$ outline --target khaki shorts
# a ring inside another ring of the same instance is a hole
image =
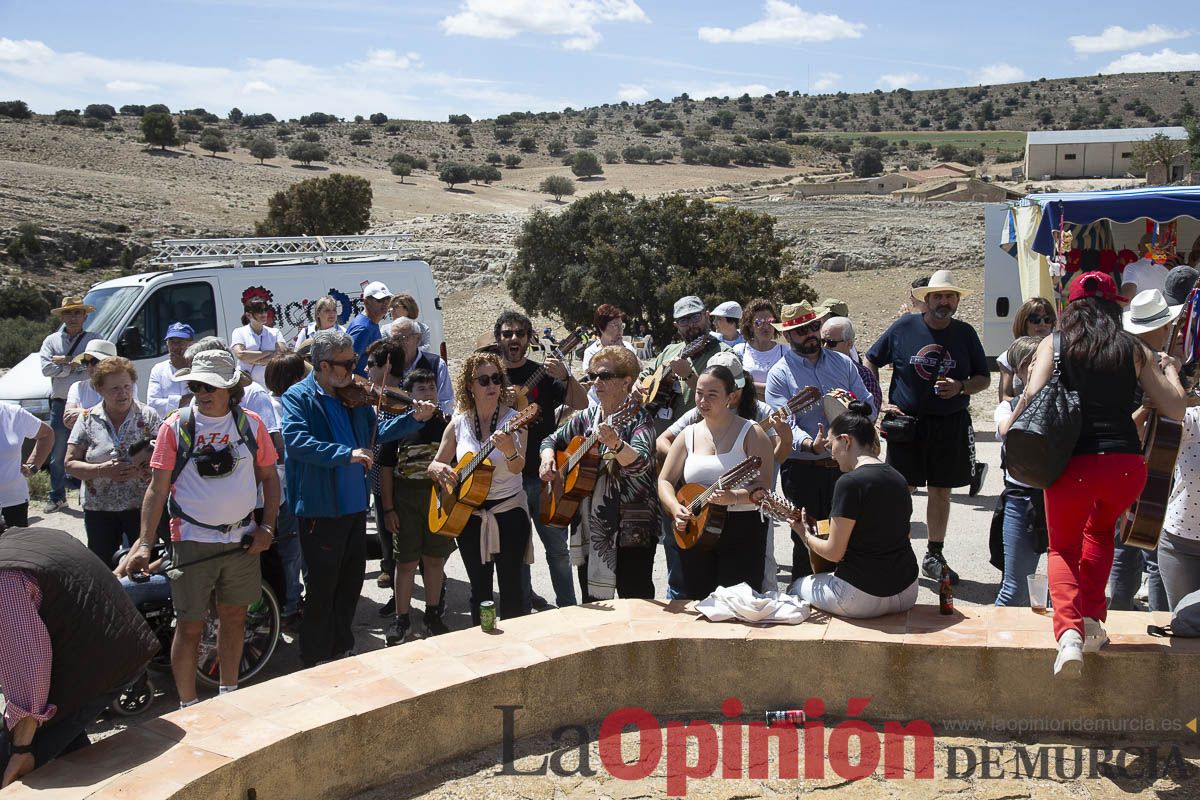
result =
[[[171,578],[172,601],[178,620],[198,621],[203,619],[214,591],[218,603],[236,606],[248,606],[258,601],[262,594],[262,581],[259,555],[250,555],[242,551],[240,543],[212,543],[180,541],[172,543],[173,563],[183,564],[223,551],[237,551],[227,556],[184,567],[179,578]]]
[[[432,481],[420,479],[395,479],[393,493],[394,508],[399,518],[399,531],[392,536],[394,557],[397,562],[406,563],[418,561],[421,556],[447,558],[456,550],[456,540],[451,537],[437,535],[430,532],[428,526],[428,512]]]

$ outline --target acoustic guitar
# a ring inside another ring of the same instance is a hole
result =
[[[762,512],[772,519],[789,525],[802,520],[802,509],[798,508],[789,501],[773,492],[765,492],[757,504]],[[834,571],[836,564],[808,549],[810,563],[813,573],[822,573]],[[829,520],[821,520],[816,522],[816,530],[809,529],[813,535],[826,540],[829,534]]]
[[[686,507],[693,516],[685,530],[674,529],[676,543],[683,549],[695,549],[699,552],[710,550],[716,545],[724,527],[727,507],[710,504],[710,499],[717,491],[738,489],[759,476],[762,460],[756,455],[745,459],[720,476],[716,482],[708,487],[697,484],[685,484],[676,493],[677,502]]]
[[[495,467],[488,458],[496,447],[490,440],[483,445],[478,453],[465,453],[454,468],[457,475],[456,488],[450,492],[444,492],[436,481],[431,490],[431,498],[427,521],[431,532],[448,537],[456,537],[460,535],[474,511],[487,499]],[[527,426],[537,418],[539,406],[535,403],[527,406],[500,427],[499,432],[511,433]]]
[[[592,431],[588,436],[574,436],[565,450],[557,451],[555,455],[559,477],[559,481],[543,483],[539,515],[542,523],[556,527],[565,527],[572,521],[582,500],[590,496],[595,486],[601,465],[598,448],[599,442],[597,431]],[[617,410],[603,421],[613,427],[623,425],[641,409],[641,403],[636,394],[631,394]]]
[[[552,357],[566,362],[567,358],[566,354],[572,353],[588,340],[588,336],[584,328],[577,328],[559,343],[547,336],[551,345],[547,357]],[[513,407],[518,411],[523,410],[529,403],[529,394],[546,374],[546,367],[543,362],[522,384],[514,387],[514,402]]]
[[[806,410],[817,403],[822,399],[819,389],[811,385],[802,389],[789,399],[785,404],[757,423],[758,427],[765,432],[775,425],[778,421],[787,419]]]
[[[652,414],[670,405],[679,391],[677,377],[671,373],[670,362],[664,360],[654,371],[643,378],[639,384],[644,394],[643,403]],[[705,333],[686,344],[677,357],[690,360],[704,351],[715,339],[710,335]],[[664,377],[666,384],[671,388],[664,388]]]
[[[1173,482],[1174,467],[1182,444],[1182,422],[1162,416],[1156,411],[1151,411],[1144,443],[1144,451],[1147,468],[1147,479],[1141,495],[1125,516],[1121,531],[1121,540],[1124,545],[1150,550],[1156,549],[1165,520],[1167,505]],[[1168,341],[1168,353],[1174,348],[1178,326],[1187,314],[1200,288],[1193,288],[1185,304],[1185,313],[1179,315],[1172,324]],[[1185,389],[1189,382],[1185,380]]]

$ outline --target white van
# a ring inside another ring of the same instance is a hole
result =
[[[84,327],[117,344],[118,353],[134,362],[138,373],[139,398],[145,400],[150,367],[168,356],[163,337],[172,322],[185,322],[194,328],[197,338],[216,334],[228,342],[232,331],[242,325],[243,302],[261,296],[275,313],[270,325],[280,328],[289,345],[311,319],[311,306],[320,296],[332,295],[339,303],[339,321],[344,324],[362,310],[361,288],[366,282],[380,280],[394,293],[409,293],[417,300],[421,321],[430,327],[430,348],[446,357],[441,303],[428,263],[405,258],[415,251],[399,246],[400,236],[352,236],[348,237],[290,237],[156,242],[158,263],[193,264],[169,270],[122,277],[94,285],[84,299],[97,309],[88,316]],[[0,402],[18,404],[44,419],[49,417],[50,379],[42,375],[37,342],[30,342],[31,354],[0,378]]]
[[[984,327],[982,343],[989,360],[994,359],[1006,350],[1013,340],[1012,325],[1016,313],[1023,303],[1017,258],[1000,247],[1002,234],[1010,206],[1004,203],[985,204],[984,285]]]

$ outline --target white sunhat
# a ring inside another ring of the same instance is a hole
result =
[[[101,361],[118,356],[116,346],[112,342],[101,339],[94,339],[87,344],[84,352],[76,356],[72,359],[73,363],[81,363],[83,359],[90,356],[94,358],[98,361]]]
[[[1169,324],[1175,320],[1183,309],[1183,304],[1170,306],[1161,290],[1149,289],[1138,293],[1122,313],[1123,326],[1126,331],[1135,334],[1150,332]]]
[[[232,353],[225,350],[206,350],[195,354],[190,367],[186,367],[174,373],[173,378],[179,380],[197,381],[219,389],[230,389],[242,382],[243,376]]]

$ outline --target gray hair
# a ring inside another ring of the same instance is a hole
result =
[[[417,322],[413,319],[406,316],[402,316],[394,319],[391,329],[391,335],[395,336],[398,331],[406,334],[419,333],[419,328]]]
[[[206,336],[189,345],[185,352],[184,357],[189,362],[194,358],[197,353],[214,350],[223,350],[230,351],[224,340],[216,336]]]
[[[855,333],[853,325],[850,319],[846,317],[832,317],[826,321],[822,327],[822,334],[827,330],[836,330],[840,331],[845,341],[852,345],[855,340]]]
[[[321,362],[330,360],[334,353],[347,349],[353,349],[353,340],[350,335],[335,328],[331,328],[316,333],[313,337],[310,353],[310,361],[316,369]]]

